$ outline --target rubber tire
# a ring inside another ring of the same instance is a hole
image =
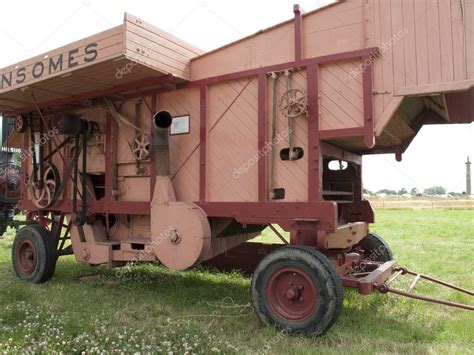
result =
[[[251,296],[254,310],[263,323],[282,329],[288,329],[288,333],[294,335],[301,334],[306,336],[315,337],[323,335],[337,320],[342,309],[344,294],[342,283],[336,269],[327,257],[313,248],[298,246],[289,246],[275,250],[264,258],[257,267],[253,276],[251,286]],[[290,322],[277,316],[271,309],[267,303],[266,292],[266,283],[273,273],[282,267],[295,266],[304,270],[311,277],[315,284],[318,293],[316,309],[312,316],[300,323]]]
[[[381,249],[381,252],[376,254],[376,258],[374,259],[371,258],[372,261],[385,262],[394,260],[393,254],[387,242],[383,238],[378,235],[373,233],[369,233],[366,237],[359,242],[355,247],[359,246],[367,250],[373,251]]]
[[[16,276],[20,279],[34,283],[43,283],[52,278],[55,270],[57,258],[56,247],[53,239],[49,231],[45,227],[38,225],[29,225],[20,229],[17,234],[13,243],[12,252],[12,263]],[[29,240],[34,244],[36,251],[36,258],[37,262],[34,271],[30,274],[24,274],[17,264],[16,253],[19,246],[24,240]]]

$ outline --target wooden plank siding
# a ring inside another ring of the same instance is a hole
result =
[[[125,14],[124,21],[122,25],[70,44],[0,70],[0,78],[8,87],[0,89],[0,108],[4,111],[32,105],[31,92],[39,103],[59,99],[67,99],[79,94],[98,91],[144,79],[157,78],[171,73],[175,78],[175,83],[182,83],[190,79],[190,59],[204,52],[195,47],[129,14]],[[59,70],[49,72],[49,63],[51,59],[55,62],[62,57],[62,66]],[[27,79],[17,84],[18,68],[24,68],[23,73]],[[86,53],[86,48],[92,44],[97,53],[93,60],[84,60],[92,58],[93,54]],[[34,78],[32,74],[36,64],[36,72],[44,67],[42,77]],[[74,66],[69,65],[69,55],[73,56]],[[16,89],[28,87],[25,92]]]
[[[467,78],[471,79],[474,78],[474,0],[466,0],[464,6],[465,26],[465,38],[466,52],[467,74]]]
[[[459,89],[467,89],[473,85],[474,73],[474,0],[368,0],[368,8],[373,8],[374,15],[369,20],[367,37],[376,39],[371,45],[380,46],[390,42],[401,30],[404,36],[398,37],[375,63],[374,89],[376,93],[375,102],[377,134],[381,134],[383,128],[387,126],[394,113],[393,108],[398,107],[397,95],[422,95]],[[374,35],[369,31],[375,31]]]
[[[424,90],[436,89],[439,85],[472,79],[473,62],[469,56],[474,56],[474,43],[467,30],[474,17],[473,0],[347,0],[329,8],[303,15],[303,57],[308,58],[371,47],[380,47],[382,54],[373,64],[375,125],[379,141],[387,145],[402,141],[415,134],[397,112],[403,100],[397,93],[408,88]],[[257,201],[257,168],[255,163],[240,182],[230,178],[233,169],[240,167],[257,152],[257,128],[256,77],[215,85],[210,90],[208,124],[213,127],[208,139],[208,200],[213,201]],[[287,22],[191,60],[191,79],[196,80],[294,60],[293,23]],[[325,130],[359,127],[363,126],[363,94],[362,75],[351,76],[359,68],[360,60],[322,64],[319,69],[319,99],[320,129]],[[282,162],[278,156],[281,149],[288,147],[288,140],[284,139],[275,146],[276,153],[274,187],[284,187],[286,191],[285,201],[305,200],[307,188],[307,157],[295,162]],[[307,151],[307,120],[297,119],[295,123],[294,143]],[[271,79],[267,81],[267,141],[270,140],[272,100]],[[305,88],[306,73],[298,70],[294,75],[293,87]],[[363,143],[360,138],[340,139],[344,146],[362,147]],[[287,119],[278,111],[276,132],[281,132],[287,125]],[[284,78],[280,77],[277,88],[278,98],[285,92]],[[254,99],[235,98],[242,89]],[[230,110],[221,119],[218,113],[226,110]]]
[[[159,95],[158,100],[158,110],[166,110],[174,117],[186,115],[190,115],[190,133],[181,135],[170,136],[170,146],[171,174],[174,186],[180,187],[176,189],[177,199],[185,201],[199,201],[199,150],[200,142],[199,137],[200,115],[200,92],[198,87],[177,91],[173,91]]]
[[[319,94],[320,100],[320,129],[325,130],[362,127],[364,123],[363,110],[363,90],[362,75],[356,75],[361,63],[360,59],[348,61],[331,63],[320,66]]]
[[[230,81],[210,86],[208,93],[208,120],[207,125],[208,129],[207,152],[207,200],[212,202],[225,201],[258,201],[258,161],[257,123],[258,91],[257,78]]]
[[[274,28],[259,35],[253,36],[246,39],[230,45],[211,53],[209,53],[191,60],[191,79],[196,80],[229,73],[287,62],[294,60],[294,44],[293,23],[291,22]]]
[[[292,120],[293,124],[293,146],[302,148],[304,153],[302,159],[291,161],[285,161],[281,160],[280,155],[281,150],[289,147],[288,123],[288,119],[280,110],[277,105],[275,130],[276,132],[276,138],[275,142],[272,146],[275,152],[275,175],[273,181],[273,188],[285,188],[285,198],[281,201],[306,201],[308,197],[308,123],[306,117],[299,117]],[[267,104],[266,108],[267,116],[267,142],[271,142],[272,138],[272,115],[273,109],[272,104],[273,88],[272,79],[269,79],[267,87]],[[291,78],[291,87],[298,90],[306,91],[306,81],[307,75],[306,70],[300,70],[292,73]],[[280,75],[277,82],[277,97],[280,98],[287,91],[286,76]],[[271,152],[268,152],[266,157],[269,168],[271,163]],[[267,175],[268,177],[268,188],[270,185],[270,170]]]
[[[159,29],[149,24],[130,14],[125,14],[124,24],[125,32],[125,40],[124,38],[125,53],[128,58],[135,60],[152,68],[168,74],[172,74],[182,79],[190,80],[191,76],[190,65],[190,59],[203,53],[204,52],[170,34]]]
[[[191,60],[192,81],[208,77],[287,62],[294,61],[294,21],[288,21],[268,29],[263,30],[256,34],[195,58]],[[365,47],[364,32],[364,2],[360,0],[346,0],[332,5],[303,15],[303,58],[309,58],[360,49]]]
[[[107,61],[91,66],[79,69],[67,75],[67,77],[59,76],[29,85],[27,91],[17,90],[11,91],[1,94],[0,100],[0,104],[11,102],[15,107],[23,107],[32,105],[31,93],[34,93],[39,103],[51,100],[72,97],[87,92],[106,89],[111,87],[136,81],[141,79],[153,77],[158,77],[164,74],[152,69],[141,65],[134,66],[131,75],[125,75],[117,79],[117,70],[126,66],[129,62],[124,58],[119,61]]]
[[[123,26],[119,26],[87,38],[62,47],[7,67],[1,70],[0,75],[6,75],[11,72],[15,72],[19,68],[25,68],[25,74],[30,79],[18,85],[14,79],[12,85],[0,90],[0,94],[6,92],[36,83],[42,81],[64,75],[71,72],[119,57],[123,54]],[[86,46],[91,43],[97,43],[98,56],[93,62],[85,62],[82,60],[85,56],[84,50]],[[61,55],[63,56],[63,70],[59,70],[50,74],[46,73],[48,68],[50,59],[56,60]],[[35,79],[31,77],[33,66],[37,63],[43,63],[45,72],[40,78]],[[77,66],[70,68],[64,68],[67,66],[68,54],[71,49],[77,49],[78,53],[74,56]]]

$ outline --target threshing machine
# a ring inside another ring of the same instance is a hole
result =
[[[158,262],[174,270],[184,270],[203,263],[222,268],[244,269],[253,273],[251,289],[254,309],[263,322],[312,335],[321,335],[336,321],[342,308],[343,286],[357,289],[362,295],[377,291],[398,293],[412,298],[437,301],[412,293],[418,279],[427,277],[418,274],[407,292],[390,288],[391,281],[409,271],[396,265],[388,244],[368,230],[375,217],[369,202],[363,199],[361,156],[368,154],[394,153],[398,161],[423,124],[471,123],[474,119],[474,0],[405,0],[401,1],[345,0],[305,13],[295,5],[293,19],[207,53],[127,13],[123,25],[0,70],[0,109],[5,117],[14,117],[15,132],[10,140],[31,156],[22,161],[22,193],[19,205],[22,210],[37,211],[40,220],[50,220],[49,230],[37,223],[20,229],[14,242],[12,255],[14,270],[19,278],[37,283],[51,279],[59,256],[73,254],[77,261],[93,265],[106,264],[112,269],[131,261]],[[268,227],[280,236],[279,227],[290,234],[289,241],[271,245],[248,242]],[[445,304],[472,310],[474,307],[441,300]]]

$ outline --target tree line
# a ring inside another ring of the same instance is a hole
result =
[[[415,187],[410,190],[410,192],[405,188],[398,190],[386,189],[382,189],[375,192],[371,191],[367,189],[364,189],[364,194],[372,196],[383,194],[388,195],[396,196],[396,195],[400,196],[404,195],[419,196],[431,196],[446,195],[446,194],[454,196],[461,196],[466,194],[465,192],[461,193],[454,192],[450,192],[445,188],[441,186],[435,186],[433,187],[426,188],[422,191]]]

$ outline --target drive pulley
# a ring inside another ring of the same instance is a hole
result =
[[[279,106],[281,113],[285,116],[289,118],[296,118],[302,116],[306,116],[307,112],[308,102],[306,93],[300,89],[289,89],[282,95],[280,99]]]
[[[143,161],[149,158],[150,154],[151,146],[151,140],[150,136],[144,133],[138,133],[133,139],[133,141],[131,145],[131,148],[132,154],[137,161]]]
[[[35,169],[29,181],[29,188],[32,201],[37,208],[44,209],[53,205],[59,195],[60,177],[58,170],[52,163],[43,163],[45,165],[42,178],[40,175],[40,169]]]

